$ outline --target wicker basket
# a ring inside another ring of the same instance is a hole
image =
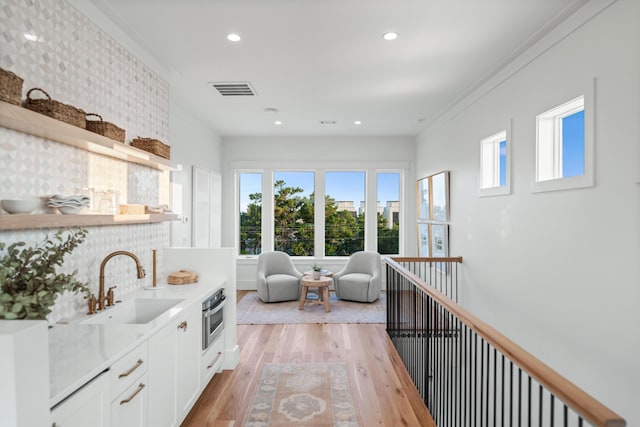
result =
[[[131,146],[144,150],[164,158],[170,159],[170,146],[165,144],[158,140],[150,138],[145,138],[139,137],[131,140]]]
[[[27,98],[23,104],[24,107],[37,112],[67,123],[85,129],[86,123],[85,112],[81,109],[75,107],[52,99],[47,92],[39,88],[32,88],[27,93]],[[47,98],[45,99],[34,99],[30,97],[31,92],[35,90],[42,92]]]
[[[17,75],[10,71],[0,68],[0,101],[7,102],[16,105],[20,105],[22,93],[23,79]]]
[[[87,113],[85,117],[94,116],[99,117],[99,120],[86,120],[86,129],[90,131],[104,136],[122,143],[124,143],[125,139],[125,130],[120,128],[112,123],[103,121],[102,116],[94,113]]]

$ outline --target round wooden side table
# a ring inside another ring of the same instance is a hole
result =
[[[318,292],[319,300],[308,300],[311,302],[318,304],[324,304],[324,309],[326,313],[330,312],[330,305],[329,288],[333,281],[330,277],[322,276],[317,280],[310,276],[305,275],[301,279],[301,286],[302,286],[299,306],[299,310],[304,310],[304,305],[307,301],[307,293],[309,292],[309,288],[317,288]]]

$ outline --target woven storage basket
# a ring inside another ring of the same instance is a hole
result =
[[[87,113],[85,117],[94,116],[99,117],[99,120],[86,120],[86,129],[90,131],[104,136],[122,143],[124,143],[125,137],[125,130],[120,128],[112,123],[103,121],[102,116],[94,113]]]
[[[75,107],[52,99],[47,92],[39,88],[32,88],[27,93],[27,98],[23,104],[24,107],[37,112],[67,123],[84,129],[86,125],[85,112],[81,109]],[[30,97],[32,91],[36,91],[36,90],[41,92],[48,98],[44,99],[34,99]]]
[[[150,152],[166,159],[170,159],[170,146],[165,144],[158,140],[150,138],[145,138],[139,137],[131,140],[131,146]]]
[[[10,71],[0,68],[0,101],[7,102],[16,105],[20,105],[22,93],[23,79],[17,75]]]

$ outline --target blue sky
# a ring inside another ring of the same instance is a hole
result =
[[[584,111],[577,112],[562,119],[562,147],[563,153],[562,158],[563,162],[562,169],[562,176],[567,177],[584,175]]]
[[[325,188],[327,194],[339,201],[354,201],[356,206],[364,199],[365,191],[365,172],[325,172]],[[399,200],[400,192],[400,173],[377,173],[378,200],[384,207],[386,202]],[[286,181],[288,185],[303,188],[303,194],[308,195],[313,192],[314,184],[314,172],[277,172],[273,175],[275,180],[282,179]],[[240,203],[241,209],[245,210],[249,200],[247,195],[262,191],[261,182],[262,173],[242,173],[240,177],[241,198]]]

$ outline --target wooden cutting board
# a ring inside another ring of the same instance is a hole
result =
[[[167,279],[168,284],[177,285],[197,283],[199,279],[198,274],[192,271],[184,270],[178,270],[180,271],[170,273]]]

